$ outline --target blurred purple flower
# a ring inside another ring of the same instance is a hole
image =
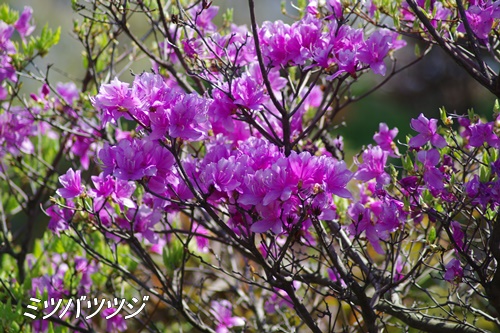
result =
[[[48,228],[50,230],[58,236],[60,235],[60,232],[65,230],[69,228],[69,223],[71,220],[74,213],[71,209],[61,207],[54,205],[47,208],[46,213],[50,218]]]
[[[444,279],[447,281],[451,282],[459,280],[463,277],[463,270],[461,266],[460,260],[453,258],[447,265],[446,263],[445,270]]]
[[[469,127],[471,135],[469,141],[470,146],[475,147],[481,147],[485,143],[494,148],[500,148],[500,140],[498,136],[494,132],[493,127],[493,123],[491,122],[486,124],[482,123],[478,123]]]
[[[122,315],[118,313],[118,314],[114,315],[118,310],[114,308],[109,308],[110,307],[107,308],[101,312],[101,317],[106,319],[106,332],[114,333],[125,332],[127,329],[127,325],[125,320]],[[108,318],[105,317],[110,317]]]
[[[464,236],[465,236],[461,228],[461,226],[459,222],[457,221],[452,221],[451,223],[451,227],[452,235],[453,239],[459,248],[463,250],[464,248]]]
[[[19,33],[23,39],[27,36],[28,36],[34,31],[35,27],[35,26],[30,24],[30,22],[32,18],[33,9],[31,7],[25,6],[23,10],[23,11],[18,19],[14,24],[14,26]]]
[[[217,322],[216,333],[230,333],[229,329],[235,326],[241,326],[245,325],[245,320],[241,317],[237,317],[232,315],[232,306],[230,302],[226,300],[219,301],[212,301],[211,304],[211,311],[210,311],[215,318]]]
[[[396,128],[389,130],[388,126],[384,123],[379,123],[379,130],[373,137],[374,140],[383,150],[388,152],[390,157],[398,157],[399,153],[398,149],[393,140],[398,133],[398,129]]]

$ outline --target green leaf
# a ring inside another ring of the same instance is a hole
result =
[[[65,249],[62,241],[61,238],[56,238],[52,247],[53,251],[60,254],[65,253],[66,251]]]
[[[490,179],[491,174],[491,170],[488,168],[490,167],[482,166],[480,168],[480,181],[484,183],[488,182]]]
[[[467,112],[468,112],[468,116],[471,121],[473,121],[475,117],[475,114],[473,109],[468,109]]]
[[[55,45],[59,42],[61,30],[60,26],[54,33],[48,26],[47,23],[42,29],[40,36],[34,39],[35,41],[35,47],[38,52],[42,57],[46,55],[51,47]]]
[[[433,244],[437,237],[436,230],[434,226],[430,226],[432,227],[429,229],[428,237],[427,235],[427,241],[429,244]]]
[[[420,57],[421,55],[421,51],[419,46],[417,42],[415,45],[414,52],[416,57]]]
[[[11,10],[7,4],[2,4],[0,7],[0,21],[4,21],[5,23],[9,25],[14,24],[18,19],[19,15],[20,14],[16,11]]]
[[[410,172],[413,171],[414,167],[413,162],[409,155],[405,155],[407,156],[402,157],[402,161],[403,167],[406,171]]]
[[[397,181],[398,173],[398,172],[394,166],[394,165],[391,164],[389,167],[390,171],[389,174],[390,174],[394,184]]]
[[[181,241],[176,238],[170,242],[167,247],[164,247],[162,255],[164,264],[167,270],[166,274],[172,274],[174,270],[180,266],[182,262],[184,255],[184,246]]]
[[[439,108],[440,116],[442,122],[445,123],[446,123],[447,115],[446,111],[444,107],[440,107],[442,108]]]
[[[223,25],[228,28],[233,21],[234,8],[228,8],[225,13],[224,13],[222,17],[223,17]]]

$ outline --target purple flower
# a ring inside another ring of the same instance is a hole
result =
[[[333,220],[337,218],[336,209],[335,205],[333,203],[332,196],[324,192],[323,192],[314,196],[312,200],[310,200],[310,205],[312,209],[311,213],[315,215],[319,212],[318,219],[325,220]]]
[[[374,147],[370,147],[365,150],[362,155],[363,159],[363,163],[358,163],[358,170],[355,175],[355,178],[362,181],[367,181],[376,178],[378,184],[381,185],[388,184],[390,181],[390,177],[384,170],[387,160],[388,153],[382,150],[378,145]]]
[[[240,186],[245,169],[245,165],[236,161],[235,157],[232,156],[227,159],[220,159],[217,163],[213,162],[208,164],[200,174],[199,178],[202,186],[206,188],[205,191],[209,192],[211,186],[220,193],[229,194]]]
[[[125,320],[122,315],[118,313],[118,314],[114,315],[117,311],[117,309],[113,308],[107,308],[101,312],[101,317],[106,319],[107,320],[106,327],[106,332],[111,332],[115,333],[124,332],[127,330],[127,325]]]
[[[68,292],[64,284],[64,278],[65,274],[68,270],[68,265],[61,260],[65,259],[66,254],[61,255],[57,254],[53,254],[49,259],[51,261],[53,274],[51,275],[46,274],[42,276],[38,277],[32,279],[31,286],[31,296],[36,297],[38,293],[43,296],[46,291],[48,299],[52,298],[57,299],[62,299],[67,298]]]
[[[373,137],[374,140],[383,150],[388,152],[390,157],[398,157],[399,153],[398,149],[393,140],[398,133],[398,129],[396,128],[389,130],[388,126],[384,123],[379,123],[379,130]]]
[[[403,203],[395,200],[386,200],[382,202],[381,209],[377,215],[378,220],[377,225],[377,231],[380,238],[385,240],[389,238],[389,234],[395,231],[403,226],[406,220],[407,214],[403,209]]]
[[[394,270],[394,280],[395,282],[399,281],[404,278],[405,275],[402,273],[404,268],[403,264],[403,260],[399,255],[393,268]]]
[[[336,19],[341,20],[343,16],[343,10],[341,1],[337,0],[328,0],[327,2],[327,6],[329,10],[333,12],[333,18]]]
[[[460,260],[453,258],[445,267],[446,273],[445,271],[444,278],[445,280],[450,282],[455,281],[460,281],[463,276],[463,270],[461,266]]]
[[[132,223],[133,230],[137,237],[145,238],[152,244],[156,244],[158,241],[158,236],[153,227],[162,219],[162,214],[159,210],[155,210],[145,205],[141,205],[138,209],[130,209],[127,213],[128,218]],[[118,220],[121,227],[125,229],[130,229],[130,225],[128,221],[124,220]]]
[[[483,6],[471,5],[466,11],[466,18],[473,32],[478,38],[482,40],[487,41],[488,37],[493,25],[494,18],[492,15],[492,6],[485,8]],[[466,33],[465,25],[462,22],[457,29],[458,32]]]
[[[201,253],[208,253],[210,244],[208,238],[203,236],[209,236],[209,231],[202,226],[203,225],[195,224],[194,229],[194,231],[197,235],[195,237],[196,244],[198,249]]]
[[[326,191],[328,192],[344,198],[351,198],[352,194],[346,188],[348,182],[352,179],[354,175],[347,167],[344,161],[334,161],[328,164],[324,174],[325,176],[324,183],[326,186]]]
[[[90,261],[83,257],[75,257],[75,269],[78,274],[81,274],[81,278],[79,283],[78,290],[80,294],[84,294],[89,293],[93,282],[91,278],[92,274],[98,272],[98,267],[94,262]]]
[[[492,173],[498,175],[496,176],[500,176],[500,159],[495,160],[497,161],[491,163],[491,169]]]
[[[266,182],[268,185],[268,192],[262,201],[263,205],[268,205],[276,200],[285,201],[289,199],[295,189],[296,192],[298,185],[298,179],[293,173],[288,164],[288,160],[286,158],[282,158],[272,165],[270,174],[268,174],[269,178]]]
[[[0,82],[2,82],[8,79],[9,80],[13,82],[17,82],[17,76],[16,71],[11,62],[12,60],[10,56],[2,55],[0,53]],[[4,99],[8,96],[6,95],[0,99]],[[7,94],[7,89],[6,92]]]
[[[333,267],[331,267],[327,269],[328,277],[334,282],[339,282],[340,284],[343,288],[347,288],[347,284],[345,282],[340,276],[340,275],[337,270]]]
[[[289,295],[283,289],[276,288],[270,296],[266,301],[264,307],[265,312],[270,314],[275,313],[277,309],[288,307],[292,309],[294,305]],[[295,290],[298,290],[302,284],[300,282],[294,280],[292,283]],[[265,251],[265,247],[263,250]]]
[[[110,147],[106,145],[99,153],[99,157],[103,163],[103,171],[105,175],[112,173],[116,178],[124,180],[137,180],[146,177],[156,175],[157,171],[156,162],[153,157],[153,153],[156,147],[155,143],[146,139],[141,140],[137,139],[130,140],[124,139],[119,142],[117,146]]]
[[[30,23],[32,16],[33,11],[31,7],[25,6],[24,9],[19,18],[14,24],[14,26],[19,33],[22,37],[23,38],[29,35],[34,31],[35,27],[35,26],[30,24]]]
[[[262,27],[259,32],[259,37],[263,56],[268,65],[279,67],[280,66],[286,66],[290,64],[300,65],[304,63],[308,54],[306,49],[302,47],[301,42],[302,39],[296,26],[292,27],[278,19],[278,21],[272,22],[267,21],[263,23]]]
[[[95,139],[80,135],[73,135],[67,144],[72,153],[79,157],[80,159],[81,168],[84,170],[88,170],[90,163],[90,156],[93,152],[95,145]]]
[[[376,223],[372,223],[371,212],[371,208],[373,211],[374,207],[369,208],[365,208],[360,202],[356,202],[348,208],[347,214],[353,222],[349,225],[349,229],[351,233],[357,236],[361,235],[361,233],[365,232],[367,238],[377,253],[383,254],[384,252],[380,244],[380,238],[378,234],[377,227]]]
[[[2,21],[0,21],[0,48],[1,54],[14,54],[16,53],[16,49],[13,43],[10,39],[14,31],[14,27]]]
[[[34,152],[34,148],[33,144],[30,140],[30,137],[34,136],[37,132],[37,128],[34,122],[33,117],[26,109],[22,109],[15,107],[11,107],[9,111],[10,112],[0,113],[0,157],[7,153],[17,156],[22,153],[30,154]]]
[[[244,75],[244,76],[235,80],[232,87],[232,92],[235,99],[234,104],[253,110],[259,110],[263,107],[260,106],[268,99],[264,92],[263,86],[257,82],[254,78],[249,75]]]
[[[189,12],[194,20],[196,26],[202,30],[209,31],[217,31],[217,26],[211,21],[217,14],[219,10],[219,6],[212,6],[205,8],[200,4],[191,8]]]
[[[478,174],[474,174],[472,179],[471,179],[466,183],[465,184],[465,189],[466,193],[469,198],[475,198],[477,197],[479,193],[479,189],[481,185]]]
[[[454,240],[458,247],[459,248],[463,250],[464,248],[464,236],[465,236],[461,228],[461,227],[460,223],[456,221],[452,221],[451,224],[451,228],[453,240]]]
[[[78,196],[84,192],[84,188],[81,182],[81,170],[77,170],[75,173],[71,167],[65,175],[59,176],[59,181],[63,187],[62,189],[57,189],[56,193],[63,198],[70,199],[68,198],[73,198]]]
[[[133,95],[128,83],[121,82],[116,78],[108,84],[104,84],[100,87],[99,92],[95,97],[91,98],[91,101],[95,108],[96,108],[103,112],[101,119],[104,126],[109,122],[115,124],[118,119],[123,116],[129,120],[133,120],[126,112],[133,112],[136,107],[140,105],[140,100]]]
[[[211,301],[211,312],[217,322],[216,333],[230,333],[229,329],[235,326],[242,326],[246,324],[244,318],[232,316],[232,306],[230,302],[226,300],[222,300],[220,301]]]
[[[260,204],[256,206],[256,210],[262,218],[262,219],[253,223],[250,229],[252,232],[259,233],[263,233],[272,230],[276,234],[280,234],[283,230],[283,223],[281,218],[282,212],[281,205],[279,201],[273,201],[266,205],[262,205]]]
[[[75,83],[71,82],[65,83],[58,82],[56,85],[56,90],[57,92],[69,106],[73,105],[73,102],[79,98],[79,91]]]
[[[416,148],[423,147],[426,143],[430,141],[432,145],[438,148],[444,148],[447,144],[446,140],[442,136],[437,133],[437,119],[428,119],[421,113],[417,119],[411,119],[411,128],[420,133],[416,136],[410,139],[409,144],[410,148]]]
[[[61,232],[69,228],[69,223],[73,216],[74,212],[70,209],[54,205],[49,207],[46,211],[46,213],[50,218],[48,228],[50,230],[58,236],[59,236]]]
[[[481,147],[485,143],[492,147],[496,148],[500,148],[500,140],[498,136],[494,133],[493,128],[493,123],[478,123],[469,127],[471,135],[469,141],[470,146],[475,147]]]
[[[94,198],[94,210],[98,211],[102,209],[107,199],[112,198],[114,202],[118,203],[129,208],[136,208],[135,203],[130,199],[136,187],[135,183],[119,179],[116,179],[109,175],[104,176],[102,172],[99,176],[92,176],[91,178],[96,190],[90,189],[88,192],[90,197]]]
[[[440,170],[435,167],[439,162],[441,157],[439,153],[436,149],[432,149],[428,151],[424,150],[418,152],[417,159],[423,164],[424,168],[424,179],[428,185],[438,190],[444,189],[444,184],[443,182],[444,176]]]
[[[135,77],[132,88],[132,94],[137,97],[140,102],[139,108],[142,113],[148,113],[150,116],[155,113],[157,108],[161,108],[168,109],[174,106],[176,102],[180,100],[184,95],[184,93],[180,92],[176,89],[171,88],[164,77],[158,74],[144,73]]]
[[[174,168],[175,160],[171,152],[165,148],[157,145],[151,154],[152,159],[153,159],[156,166],[157,171],[156,175],[152,176],[149,180],[148,184],[151,190],[159,194],[163,193],[167,190],[169,186],[174,186],[178,184],[179,180],[176,173]]]
[[[248,174],[244,176],[244,183],[242,187],[243,190],[241,194],[238,198],[238,203],[245,205],[256,205],[261,204],[268,191],[268,183],[265,181],[269,178],[270,170],[258,170],[253,174]]]
[[[167,133],[168,129],[170,125],[169,119],[169,115],[171,111],[170,109],[166,109],[162,106],[158,106],[155,110],[156,111],[149,114],[151,129],[152,130],[149,136],[150,140],[156,140],[164,138]]]
[[[368,39],[363,47],[359,51],[358,58],[363,62],[369,65],[373,72],[380,75],[385,76],[386,70],[384,59],[387,55],[389,51],[392,40],[392,36],[385,32],[381,30],[376,30]]]
[[[324,175],[325,163],[321,160],[307,152],[303,152],[298,154],[293,150],[287,159],[289,168],[292,174],[290,181],[293,179],[297,181],[297,190],[303,192],[307,193],[311,192],[315,184],[319,184],[323,181]],[[328,162],[333,162],[333,159],[329,159]]]
[[[248,164],[252,169],[257,170],[267,169],[271,167],[279,158],[283,156],[282,152],[279,151],[278,147],[261,138],[252,137],[247,140],[243,141],[239,143],[239,150],[249,157]]]
[[[476,173],[465,185],[465,191],[468,197],[472,198],[472,203],[481,205],[485,209],[489,203],[492,207],[492,209],[500,204],[498,198],[500,198],[500,181],[486,182],[480,182],[479,176]]]
[[[210,101],[195,94],[187,95],[173,107],[169,119],[169,135],[174,138],[180,138],[186,140],[199,140],[205,138],[210,127],[210,123],[208,120],[208,109],[210,105]]]
[[[182,43],[184,52],[189,58],[194,58],[195,56],[199,56],[203,54],[203,41],[199,39],[191,38],[190,39],[186,38],[187,39],[183,39],[181,43]]]
[[[344,73],[349,73],[352,77],[356,77],[356,71],[362,68],[358,56],[359,52],[365,45],[363,35],[363,31],[360,29],[355,29],[347,25],[342,25],[336,34],[333,33],[338,29],[332,25],[333,30],[328,33],[328,46],[322,47],[324,51],[331,48],[333,52],[333,57],[340,70],[326,78],[329,80],[333,79]],[[332,58],[331,51],[328,51],[323,57]]]

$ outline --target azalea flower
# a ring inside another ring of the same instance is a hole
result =
[[[410,148],[416,148],[423,147],[426,143],[430,141],[432,145],[438,148],[442,148],[447,145],[446,140],[442,136],[437,133],[437,119],[428,119],[421,113],[417,119],[411,119],[411,128],[420,133],[416,136],[410,139],[409,144]]]
[[[245,325],[245,320],[241,317],[232,316],[232,306],[230,302],[226,300],[219,301],[212,301],[211,304],[211,311],[210,311],[215,318],[217,322],[216,333],[226,333],[230,332],[229,329],[235,326],[241,326]]]
[[[59,176],[59,180],[63,187],[55,192],[60,196],[67,199],[76,197],[84,192],[84,188],[81,182],[81,170],[77,170],[76,173],[71,167],[65,175]]]

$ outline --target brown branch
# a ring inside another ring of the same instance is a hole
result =
[[[490,78],[482,74],[479,68],[466,57],[464,55],[455,45],[449,43],[439,36],[439,35],[429,20],[424,12],[422,12],[414,0],[406,0],[412,10],[425,27],[436,43],[460,66],[464,69],[478,82],[486,88],[497,97],[500,97],[500,90],[496,87],[496,83],[499,77]]]
[[[455,322],[438,317],[434,317],[424,314],[420,311],[406,308],[392,303],[386,300],[381,300],[375,308],[380,311],[389,314],[402,321],[409,326],[413,328],[427,332],[444,333],[487,333],[487,331],[478,328],[467,323],[463,323]]]

